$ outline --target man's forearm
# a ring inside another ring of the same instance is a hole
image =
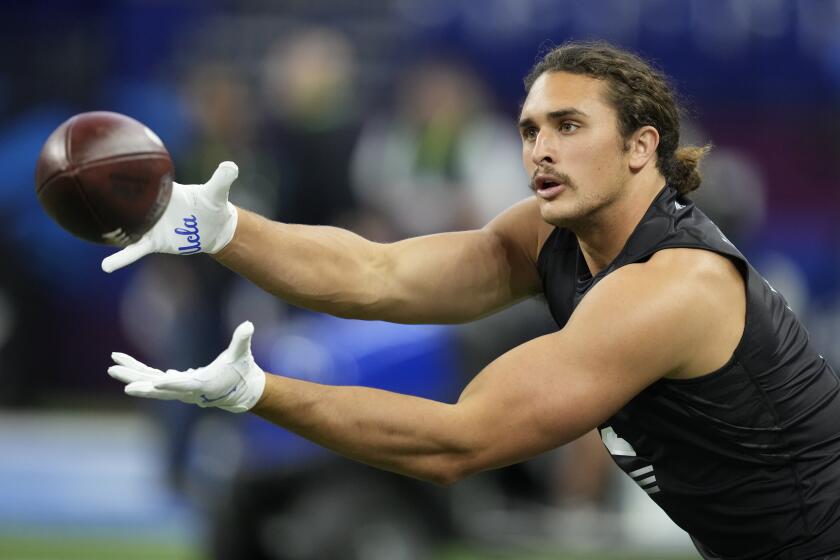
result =
[[[457,435],[462,433],[457,406],[365,387],[329,386],[268,374],[263,396],[251,412],[312,441],[348,457],[382,469],[441,484],[452,483],[466,474],[464,466],[470,455],[468,440]]]
[[[295,305],[344,317],[371,318],[366,310],[374,303],[378,290],[376,283],[380,275],[375,273],[377,258],[376,244],[346,230],[325,226],[309,226],[274,222],[246,210],[238,209],[238,224],[233,239],[223,250],[213,256],[221,263],[273,294]]]

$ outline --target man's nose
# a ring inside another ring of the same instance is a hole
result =
[[[556,164],[556,148],[552,135],[544,131],[540,131],[538,134],[533,146],[531,157],[534,164],[539,165],[546,163]]]

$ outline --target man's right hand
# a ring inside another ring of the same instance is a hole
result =
[[[238,175],[238,168],[235,163],[227,161],[221,163],[211,178],[204,185],[182,185],[174,182],[170,201],[159,221],[142,238],[102,261],[102,269],[109,273],[128,265],[150,253],[189,254],[206,253],[213,254],[225,247],[232,239],[237,223],[237,210],[228,200],[230,186]]]

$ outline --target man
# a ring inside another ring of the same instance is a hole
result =
[[[525,80],[528,93],[519,118],[524,162],[535,196],[510,208],[479,231],[439,234],[381,246],[339,229],[274,223],[229,204],[226,193],[238,170],[224,162],[205,186],[176,186],[168,212],[145,238],[102,262],[108,272],[151,252],[178,253],[184,220],[197,224],[202,250],[268,291],[295,304],[340,316],[403,322],[460,322],[475,319],[542,291],[561,330],[511,349],[478,374],[453,405],[366,388],[324,386],[263,373],[250,355],[251,323],[240,324],[229,347],[209,366],[184,372],[154,370],[121,353],[108,373],[127,383],[126,393],[252,412],[347,456],[384,469],[448,485],[474,472],[510,464],[567,443],[596,427],[617,464],[692,537],[705,558],[748,559],[817,559],[840,553],[840,402],[837,376],[808,341],[808,335],[778,293],[764,281],[710,221],[684,195],[700,185],[696,167],[704,148],[679,148],[679,115],[665,79],[635,56],[602,44],[566,44],[548,53]]]

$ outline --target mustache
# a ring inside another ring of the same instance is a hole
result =
[[[533,173],[530,179],[529,186],[533,192],[536,190],[535,180],[538,175],[549,178],[555,182],[562,183],[570,187],[573,187],[573,183],[570,177],[564,173],[556,171],[550,168],[537,168]]]

